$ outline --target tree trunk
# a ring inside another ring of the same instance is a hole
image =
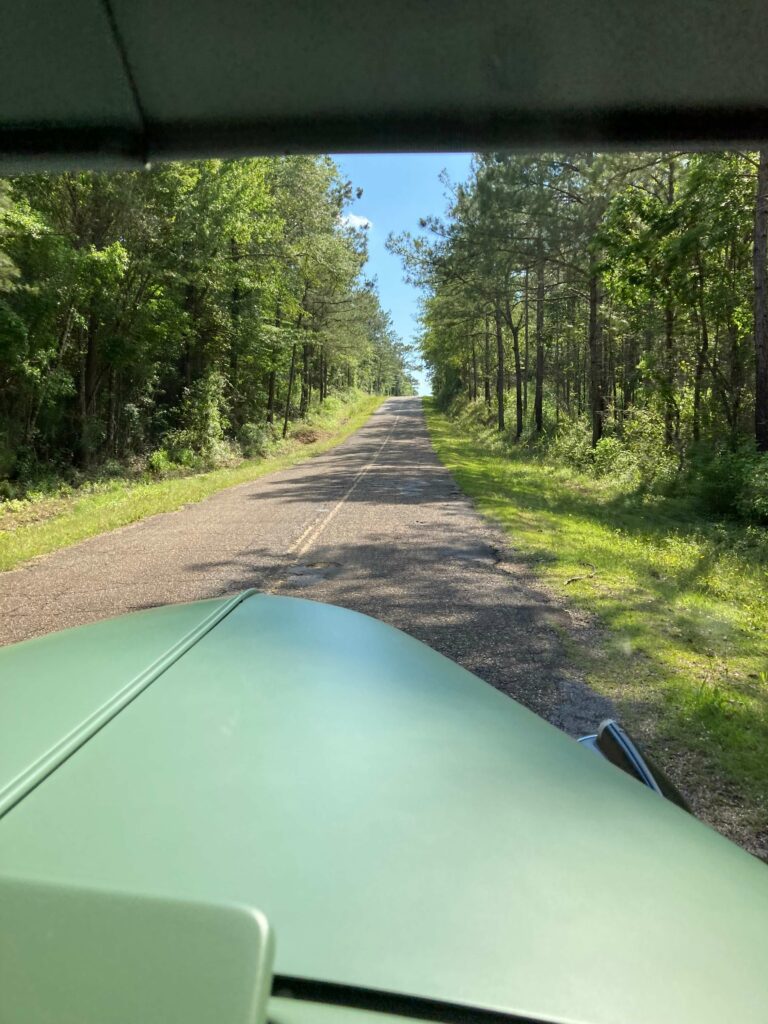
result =
[[[700,341],[698,348],[694,376],[693,414],[692,433],[694,442],[699,443],[701,430],[701,403],[703,376],[705,367],[708,357],[709,342],[708,327],[704,297],[704,276],[700,253],[697,253],[698,285],[698,306],[695,317],[699,327]]]
[[[500,432],[505,430],[505,416],[504,405],[505,401],[504,378],[504,352],[502,318],[501,308],[497,301],[495,309],[495,320],[497,351],[497,378],[496,382],[497,400],[497,425]]]
[[[302,366],[300,407],[299,414],[301,418],[305,418],[308,414],[311,396],[310,361],[311,349],[311,345],[305,342],[302,346]]]
[[[292,346],[291,360],[289,374],[288,386],[285,407],[285,413],[282,433],[282,437],[286,438],[290,413],[293,385],[295,376],[296,352],[297,346],[295,342]]]
[[[753,265],[754,291],[754,334],[756,379],[755,388],[755,434],[758,451],[768,451],[768,297],[766,293],[766,264],[768,253],[768,148],[759,152],[759,163],[757,179],[754,225]]]
[[[47,396],[47,388],[50,378],[51,372],[60,368],[69,347],[73,332],[75,307],[71,303],[64,318],[63,327],[58,340],[56,357],[49,367],[38,388],[37,395],[31,412],[28,419],[24,435],[26,445],[33,445],[38,420]]]
[[[507,296],[505,305],[506,319],[507,324],[512,334],[513,344],[516,408],[516,429],[515,440],[518,441],[522,435],[524,424],[523,383],[519,338],[521,323],[513,321],[509,296]]]
[[[674,330],[675,315],[671,301],[668,299],[665,305],[664,365],[664,432],[665,444],[671,447],[675,439],[675,423],[676,417],[675,388]]]
[[[516,440],[519,440],[523,433],[524,421],[523,392],[522,370],[520,352],[519,337],[520,323],[511,327],[513,338],[513,351],[515,367],[516,399]]]
[[[186,333],[182,354],[181,373],[182,387],[191,385],[193,378],[193,368],[195,341],[194,332],[198,317],[197,302],[198,298],[196,288],[192,283],[188,283],[185,288],[184,308],[188,315],[191,330]]]
[[[486,406],[490,409],[491,405],[491,366],[490,343],[490,335],[489,320],[487,312],[485,316],[484,339],[484,398]]]
[[[628,411],[634,400],[634,386],[637,362],[637,343],[633,333],[626,340],[623,350],[622,391],[622,427]]]
[[[535,429],[537,433],[541,434],[543,430],[543,388],[544,366],[544,290],[545,292],[543,244],[539,237],[537,247],[536,326],[536,365],[534,411]]]
[[[472,368],[471,398],[474,402],[477,398],[478,382],[478,364],[475,337],[472,333],[471,338]]]
[[[589,278],[589,316],[588,337],[590,400],[590,409],[592,428],[592,444],[594,447],[603,435],[604,403],[602,331],[600,319],[600,291],[597,267],[592,263]]]
[[[276,395],[276,371],[274,368],[269,372],[267,385],[268,389],[267,406],[267,411],[266,415],[267,423],[271,424],[274,422]],[[281,325],[281,305],[278,300],[275,307],[274,326],[279,329]],[[274,349],[271,349],[270,356],[272,363],[276,358],[276,353]]]
[[[665,297],[664,374],[664,409],[665,443],[671,447],[675,442],[679,433],[679,417],[675,391],[676,364],[674,339],[675,313],[672,295],[672,286],[668,273],[663,276]],[[671,159],[668,166],[667,205],[672,206],[674,202],[675,180],[675,161]]]
[[[109,455],[115,457],[119,454],[117,448],[117,408],[115,394],[115,386],[116,376],[114,367],[111,367],[108,376],[108,399],[107,422],[107,432],[106,439],[107,451]]]
[[[524,413],[527,413],[528,405],[528,388],[529,366],[529,271],[526,267],[524,278],[524,369],[523,392],[523,405]]]
[[[85,336],[86,347],[81,366],[80,389],[80,410],[81,414],[80,433],[80,457],[82,469],[89,469],[93,461],[94,447],[91,426],[96,401],[98,356],[96,342],[96,325],[94,315],[89,315]]]
[[[271,370],[268,376],[268,386],[267,409],[266,417],[267,423],[272,424],[274,420],[275,390],[276,376],[275,370]]]

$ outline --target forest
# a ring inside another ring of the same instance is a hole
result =
[[[451,188],[448,215],[422,221],[420,234],[389,238],[390,249],[401,256],[409,279],[424,290],[422,349],[436,396],[443,406],[472,401],[511,443],[546,444],[550,455],[592,472],[623,472],[629,485],[661,490],[693,485],[710,511],[733,513],[748,521],[768,523],[768,299],[766,295],[766,254],[768,223],[768,153],[728,152],[680,153],[622,153],[604,154],[477,154],[469,181]]]
[[[301,156],[170,164],[144,172],[38,174],[0,181],[0,488],[4,497],[17,497],[46,475],[75,481],[105,470],[119,472],[131,467],[161,474],[170,467],[199,469],[244,456],[256,456],[329,395],[357,389],[383,394],[409,393],[413,387],[406,348],[395,335],[372,282],[365,280],[366,234],[347,220],[344,212],[357,193],[330,158]]]
[[[421,289],[421,346],[435,394],[426,409],[432,443],[461,488],[506,533],[510,564],[539,579],[567,610],[557,625],[592,690],[612,700],[618,718],[692,798],[698,814],[763,858],[768,856],[768,680],[765,639],[768,622],[768,324],[766,309],[766,252],[768,221],[768,152],[650,153],[603,154],[479,154],[465,182],[445,181],[447,214],[424,219],[416,233],[389,237],[389,249],[401,257],[407,277]],[[578,642],[566,639],[573,628],[583,631]]]

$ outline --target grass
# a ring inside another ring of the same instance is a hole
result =
[[[87,538],[190,503],[198,502],[223,489],[254,480],[266,474],[288,467],[334,447],[362,426],[384,399],[378,396],[364,395],[349,403],[335,406],[331,415],[317,414],[312,421],[312,434],[319,438],[307,444],[295,438],[281,444],[277,453],[264,458],[243,461],[233,466],[185,476],[159,480],[142,479],[137,481],[113,480],[92,485],[85,493],[41,498],[36,501],[14,503],[14,511],[3,516],[0,534],[0,570],[9,570],[32,558],[69,546]]]
[[[625,722],[638,731],[654,756],[679,776],[710,819],[733,814],[753,837],[764,834],[768,823],[768,544],[764,531],[708,519],[697,512],[693,498],[672,499],[623,493],[620,485],[558,466],[524,448],[510,449],[490,430],[464,419],[457,424],[426,401],[429,430],[439,456],[480,510],[501,524],[515,549],[563,600],[597,617],[603,640],[596,650],[572,650],[592,688],[614,699]]]

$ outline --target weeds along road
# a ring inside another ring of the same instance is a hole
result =
[[[569,665],[561,639],[563,632],[578,633],[579,626],[539,588],[505,548],[503,537],[479,517],[432,450],[419,398],[389,399],[359,431],[333,450],[299,465],[219,493],[202,502],[94,538],[0,576],[0,642],[8,643],[158,604],[196,600],[253,587],[273,593],[335,603],[375,616],[421,639],[573,734],[591,730],[611,710],[608,702],[592,693]]]

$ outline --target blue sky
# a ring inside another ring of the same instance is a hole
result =
[[[419,218],[443,213],[446,206],[444,188],[438,177],[444,168],[452,181],[463,181],[469,173],[471,154],[397,154],[369,155],[342,155],[335,158],[345,176],[364,191],[362,198],[354,203],[349,212],[368,221],[369,257],[366,275],[377,279],[382,306],[390,312],[396,331],[405,342],[413,341],[417,333],[418,292],[404,281],[400,259],[386,252],[385,241],[390,232],[418,231]],[[427,384],[422,381],[422,392],[428,392]]]

